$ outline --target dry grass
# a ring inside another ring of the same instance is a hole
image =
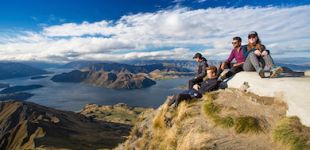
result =
[[[237,133],[247,133],[251,132],[258,133],[261,131],[262,131],[262,127],[261,127],[258,119],[254,117],[250,116],[243,116],[241,117],[237,117],[235,122],[235,126],[234,128]]]
[[[285,145],[286,145],[292,150],[303,150],[310,149],[310,128],[302,125],[297,117],[287,117],[282,120],[279,123],[274,129],[272,133],[273,139],[280,142]]]
[[[217,96],[214,94],[207,94],[206,97],[207,100],[203,106],[203,109],[206,115],[212,119],[215,124],[220,126],[224,128],[229,128],[234,126],[236,133],[247,133],[252,132],[257,133],[261,131],[262,131],[262,127],[261,127],[258,119],[254,117],[249,116],[237,117],[229,116],[225,116],[223,117],[219,115],[221,111],[221,106],[218,106],[213,103],[214,99]]]
[[[154,117],[153,124],[153,128],[160,128],[162,129],[166,127],[165,120],[165,115],[168,110],[168,105],[164,105],[160,110],[157,111],[159,111],[158,114]]]

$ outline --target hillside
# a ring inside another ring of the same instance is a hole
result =
[[[40,69],[27,65],[21,63],[7,62],[0,62],[0,80],[5,79],[13,78],[24,77],[36,75],[47,74],[48,72],[44,70]]]
[[[58,110],[46,107],[36,104],[28,102],[7,101],[0,103],[0,149],[5,149],[9,150],[18,149],[33,149],[37,148],[46,149],[87,149],[110,148],[117,146],[117,144],[125,140],[125,136],[127,136],[131,127],[128,125],[103,121],[95,120],[73,112],[63,111]]]
[[[137,123],[132,130],[128,139],[124,144],[119,145],[116,149],[195,149],[245,149],[310,149],[310,128],[302,125],[297,117],[286,117],[287,106],[284,102],[277,98],[269,97],[261,97],[251,93],[247,93],[234,89],[226,89],[207,94],[201,99],[189,102],[183,102],[175,109],[168,108],[167,104],[164,104],[155,111],[142,119],[143,121]]]
[[[100,87],[108,88],[121,89],[134,89],[145,88],[153,85],[157,83],[156,82],[148,78],[146,75],[142,74],[135,74],[128,72],[116,72],[118,73],[99,71],[85,71],[75,70],[68,73],[63,73],[55,76],[51,78],[52,81],[57,82],[78,82],[76,83],[83,82],[92,85]]]

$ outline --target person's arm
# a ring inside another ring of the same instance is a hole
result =
[[[234,49],[233,49],[230,54],[228,58],[225,62],[225,64],[227,64],[231,63],[231,62],[235,57],[234,53]]]
[[[202,68],[200,69],[202,69],[200,74],[199,74],[194,78],[201,78],[205,77],[206,73],[206,64],[203,60],[203,62],[201,62],[202,67],[201,65]]]
[[[237,63],[232,66],[236,67],[239,66],[245,63],[243,62],[239,62],[241,63]]]
[[[199,91],[200,93],[204,93],[207,92],[212,91],[218,88],[218,84],[219,84],[217,80],[216,79],[212,79],[210,80],[206,80],[209,82],[204,82],[202,83],[200,88]]]

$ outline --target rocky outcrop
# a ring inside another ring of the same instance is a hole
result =
[[[75,71],[72,71],[68,73],[64,73],[56,75],[51,78],[52,81],[57,82],[71,82],[78,83],[84,81],[88,76],[89,72],[87,71],[73,70]]]
[[[286,113],[287,107],[285,103],[279,99],[274,97],[263,97],[247,92],[248,93],[235,89],[226,89],[215,92],[207,93],[200,99],[193,100],[189,102],[185,101],[181,102],[177,108],[169,108],[165,103],[156,110],[141,119],[142,121],[136,124],[133,128],[127,141],[120,145],[115,149],[245,149],[306,149],[310,148],[310,128],[302,125],[297,117],[286,117]]]
[[[90,73],[86,80],[84,82],[88,83],[92,85],[108,88],[121,89],[134,89],[145,88],[153,85],[157,83],[156,82],[148,78],[143,74],[134,74],[126,72],[115,73],[107,72],[93,72],[91,73]]]
[[[101,87],[119,89],[132,89],[145,88],[153,85],[157,83],[156,82],[148,78],[147,78],[145,74],[135,74],[128,72],[118,72],[118,73],[99,71],[82,71],[76,70],[71,72],[58,75],[55,75],[51,80],[55,82],[84,82],[93,85]]]
[[[239,88],[246,83],[248,86],[247,91],[252,92],[261,96],[278,97],[282,99],[287,103],[288,107],[287,115],[292,116],[298,116],[301,120],[304,125],[310,126],[310,105],[309,101],[310,93],[310,77],[291,77],[269,78],[260,78],[256,72],[241,72],[237,74],[231,79],[227,83],[228,87],[233,88]]]
[[[115,147],[121,142],[125,140],[125,136],[129,133],[130,126],[122,124],[101,121],[88,118],[83,115],[72,112],[58,110],[27,102],[8,101],[0,103],[0,149],[6,149],[10,150],[17,149],[88,149],[111,148]]]

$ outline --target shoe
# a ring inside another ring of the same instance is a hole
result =
[[[168,99],[168,104],[167,102],[168,106],[171,106],[174,102],[175,104],[175,96],[172,96],[172,97]]]
[[[283,72],[283,68],[282,67],[278,67],[274,69],[273,69],[271,73],[270,78],[275,78],[279,76],[279,74]]]
[[[263,69],[262,68],[259,72],[259,76],[262,78],[265,78],[265,74]]]

